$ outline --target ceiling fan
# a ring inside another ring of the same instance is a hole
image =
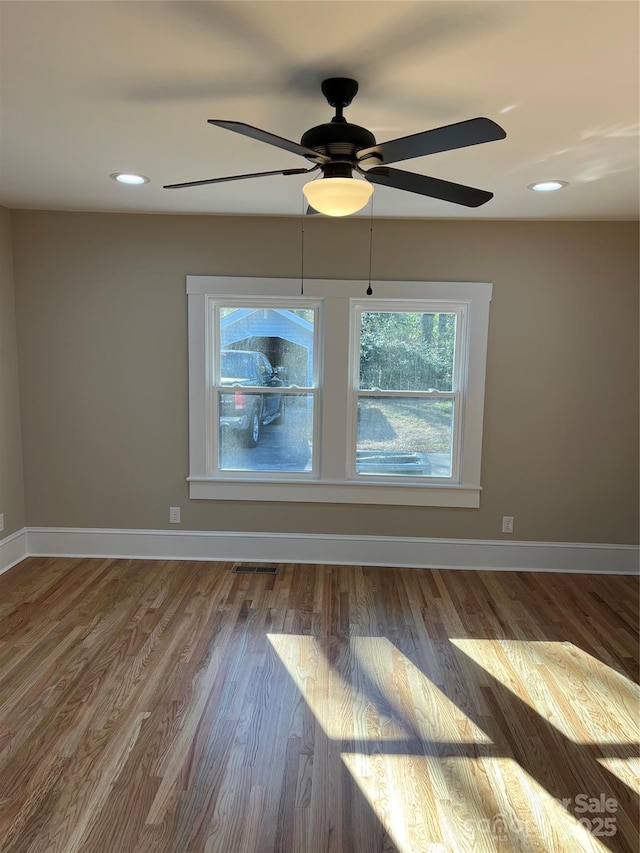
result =
[[[209,119],[209,123],[303,156],[314,165],[309,168],[298,168],[252,173],[166,185],[170,189],[198,186],[272,175],[293,175],[320,172],[323,180],[310,182],[302,189],[312,210],[338,216],[353,213],[365,206],[374,188],[368,184],[378,184],[470,207],[478,207],[491,199],[494,193],[403,170],[389,168],[388,164],[431,154],[498,140],[506,138],[506,132],[491,119],[480,117],[433,129],[378,144],[373,134],[365,128],[348,122],[342,113],[358,92],[358,82],[347,78],[331,78],[322,82],[321,89],[330,106],[336,109],[332,121],[307,130],[298,143],[241,122]],[[365,180],[352,180],[354,173]]]

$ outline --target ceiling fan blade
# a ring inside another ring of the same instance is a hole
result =
[[[222,177],[218,178],[179,183],[170,185],[166,185],[162,188],[180,188],[213,184],[245,179],[275,175],[287,175],[306,174],[319,168],[315,166],[311,169],[302,168],[270,171]]]
[[[498,125],[488,118],[480,117],[377,144],[370,148],[358,151],[358,160],[362,162],[372,155],[381,157],[383,163],[392,163],[427,155],[502,139],[506,137],[506,132]]]
[[[209,119],[208,123],[227,129],[305,157],[319,164],[328,162],[330,158],[324,155],[293,141],[281,137],[263,130],[241,122]]]
[[[423,175],[385,167],[375,167],[366,171],[360,170],[366,179],[374,183],[431,197],[469,207],[478,207],[487,202],[493,197],[493,193]]]

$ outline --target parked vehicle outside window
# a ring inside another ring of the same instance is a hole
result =
[[[280,424],[284,423],[284,398],[282,394],[266,391],[262,393],[245,390],[251,388],[282,388],[283,381],[264,354],[258,352],[243,350],[221,350],[220,355],[221,386],[229,386],[235,389],[232,393],[221,392],[220,397],[220,430],[233,430],[246,447],[255,447],[258,443],[263,426],[273,422]]]

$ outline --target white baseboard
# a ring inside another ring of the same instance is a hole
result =
[[[119,557],[126,558],[206,560],[365,565],[486,570],[537,571],[585,573],[638,574],[640,566],[639,548],[629,545],[480,540],[272,533],[244,533],[209,531],[46,528],[27,528],[27,554],[37,556]]]
[[[27,548],[27,530],[24,528],[0,540],[0,574],[6,571],[26,557],[28,553]]]

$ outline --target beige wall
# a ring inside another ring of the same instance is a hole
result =
[[[1,539],[24,527],[25,521],[24,491],[20,423],[16,331],[10,211],[0,207],[0,513],[4,513],[4,531],[0,533]]]
[[[168,505],[182,506],[182,529],[240,530],[498,539],[502,514],[515,515],[515,540],[634,543],[638,538],[638,223],[588,223],[432,221],[377,221],[374,225],[373,278],[440,280],[486,280],[494,283],[489,342],[481,505],[480,510],[266,503],[196,502],[188,499],[187,348],[185,274],[297,276],[300,270],[300,220],[14,211],[14,248],[28,525],[168,529]],[[367,276],[369,224],[366,220],[338,221],[314,218],[305,225],[305,272],[308,277],[361,278]]]

